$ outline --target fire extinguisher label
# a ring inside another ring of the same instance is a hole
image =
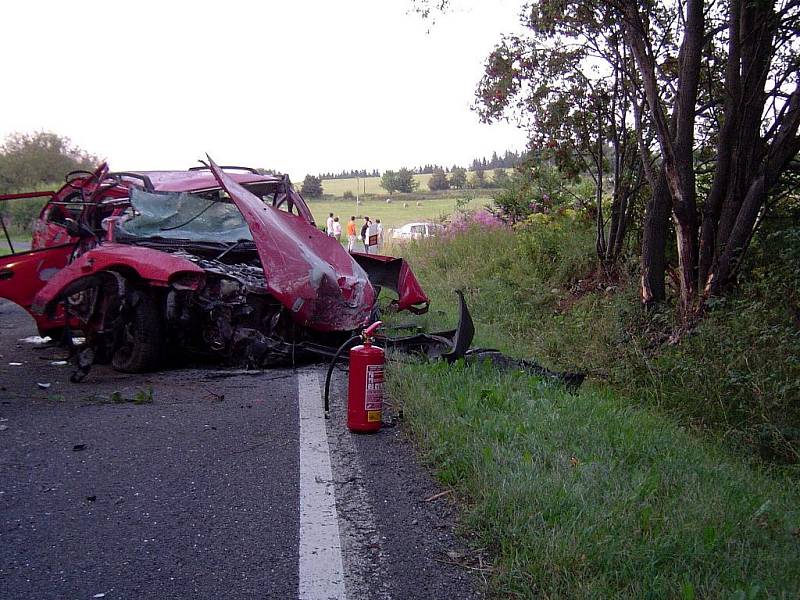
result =
[[[382,408],[384,389],[384,365],[380,364],[378,365],[367,365],[366,376],[365,410],[368,411],[380,411]]]

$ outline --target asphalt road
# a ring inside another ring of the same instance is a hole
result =
[[[301,512],[309,492],[301,487],[300,444],[298,398],[304,380],[317,395],[325,373],[321,367],[250,372],[211,368],[184,369],[145,375],[126,375],[96,366],[83,384],[69,384],[70,366],[55,364],[65,358],[63,349],[21,341],[36,333],[31,319],[20,308],[0,299],[0,598],[286,598],[339,597],[333,584],[320,596],[307,583],[308,567],[301,572]],[[372,436],[349,434],[343,423],[345,373],[336,373],[333,418],[320,428],[329,449],[331,481],[316,481],[331,500],[347,598],[480,598],[481,584],[474,572],[455,565],[471,554],[454,534],[455,508],[447,496],[426,502],[440,490],[418,463],[401,427],[387,428]],[[321,563],[313,549],[304,556],[312,571]]]

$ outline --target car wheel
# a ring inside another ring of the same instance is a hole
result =
[[[154,294],[146,292],[134,292],[133,305],[129,312],[129,317],[123,326],[120,339],[111,362],[113,367],[117,370],[130,373],[140,373],[154,370],[159,366],[163,339],[162,317],[159,305]]]

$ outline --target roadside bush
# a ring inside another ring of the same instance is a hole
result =
[[[637,271],[622,269],[612,281],[596,270],[593,226],[568,210],[564,214],[536,215],[514,229],[468,229],[450,239],[428,241],[403,248],[435,307],[449,312],[431,327],[440,329],[441,321],[456,322],[453,289],[464,289],[476,324],[476,345],[496,347],[517,356],[531,357],[553,368],[582,370],[611,383],[633,403],[646,403],[679,416],[693,428],[715,434],[725,434],[730,442],[749,444],[767,458],[796,463],[800,458],[800,301],[800,227],[766,234],[756,241],[737,292],[725,300],[712,302],[708,313],[695,329],[675,343],[669,339],[678,319],[670,305],[645,314],[638,303]]]
[[[672,325],[672,315],[664,311],[648,316],[628,316],[628,343],[621,345],[620,361],[613,368],[615,381],[628,391],[657,405],[689,417],[695,426],[733,433],[736,438],[755,446],[764,457],[800,463],[800,350],[800,228],[769,233],[756,242],[739,289],[726,299],[712,299],[708,313],[695,329],[677,344],[662,343]]]
[[[595,254],[589,251],[594,241],[594,230],[592,225],[574,211],[570,210],[558,215],[532,214],[527,219],[523,227],[518,227],[521,257],[535,264],[542,281],[557,286],[569,286],[591,270],[595,261]]]
[[[496,230],[505,228],[505,224],[501,220],[491,213],[486,210],[479,210],[477,211],[458,211],[453,214],[447,222],[446,237],[451,237],[463,234],[474,229],[486,231]]]

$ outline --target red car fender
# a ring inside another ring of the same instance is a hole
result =
[[[167,287],[176,281],[183,289],[200,287],[205,277],[203,269],[186,259],[153,249],[112,243],[108,243],[87,252],[57,273],[39,292],[34,298],[31,311],[44,315],[53,302],[59,299],[64,289],[77,279],[99,272],[113,270],[124,274],[133,272],[150,286]]]
[[[402,258],[372,254],[352,253],[352,256],[368,274],[371,281],[376,285],[390,289],[396,292],[398,296],[392,303],[398,311],[407,310],[415,314],[422,314],[428,311],[429,300],[415,276],[408,263]]]

